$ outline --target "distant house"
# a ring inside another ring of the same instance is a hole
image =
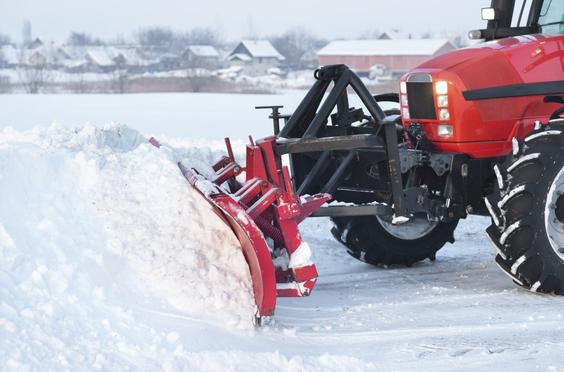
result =
[[[165,71],[176,70],[181,68],[183,60],[181,56],[173,53],[164,53],[166,54],[159,55],[155,63],[151,65],[151,70],[158,71]]]
[[[5,45],[0,48],[0,68],[14,68],[18,66],[20,60],[18,50],[14,46],[10,45]]]
[[[213,46],[209,45],[192,45],[188,46],[182,54],[183,66],[191,68],[202,68],[210,70],[214,70],[219,68],[220,54],[217,49]]]
[[[41,42],[38,38],[24,49],[19,52],[19,65],[38,66],[53,68],[58,68],[64,65],[65,61],[71,57],[58,45],[53,42],[45,43]],[[31,46],[35,46],[35,48],[31,48]]]
[[[320,65],[344,64],[361,74],[368,74],[372,68],[376,68],[383,75],[397,77],[427,60],[433,57],[457,48],[447,39],[378,39],[376,40],[365,40],[333,41],[317,52]]]
[[[277,68],[285,59],[272,45],[268,40],[242,40],[227,57],[230,67],[243,67],[243,73],[253,76],[266,75],[270,69]]]
[[[109,72],[115,70],[115,63],[112,57],[104,47],[96,47],[94,48],[90,48],[85,51],[84,57],[87,62],[88,66],[88,70],[91,72]]]
[[[136,48],[130,47],[96,46],[68,46],[64,49],[71,58],[64,65],[68,72],[85,72],[106,73],[114,71],[118,69],[126,69],[133,72],[138,72],[146,70],[148,66],[156,62],[143,58]]]

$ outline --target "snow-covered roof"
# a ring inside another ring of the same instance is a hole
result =
[[[136,48],[114,48],[113,51],[112,59],[114,59],[120,55],[124,58],[126,65],[133,66],[143,66],[147,65],[151,63],[151,61],[144,59],[138,52]]]
[[[89,60],[93,63],[99,66],[104,67],[114,66],[114,62],[111,57],[112,56],[108,55],[107,51],[101,48],[98,48],[94,49],[89,49],[86,51],[86,55]]]
[[[88,64],[88,61],[84,59],[68,59],[63,62],[63,66],[66,68],[70,68],[71,69],[80,67],[84,66]]]
[[[434,55],[442,48],[449,45],[454,49],[455,47],[446,39],[398,39],[392,40],[382,39],[376,40],[361,40],[333,41],[317,52],[317,55],[322,56],[340,55],[355,56],[388,55]]]
[[[240,44],[244,46],[253,58],[276,58],[281,61],[286,60],[274,47],[268,40],[241,40]]]
[[[44,43],[40,44],[35,48],[29,48],[29,47],[17,51],[15,56],[11,56],[11,58],[17,58],[17,63],[30,64],[32,65],[37,64],[43,64],[43,63],[55,65],[62,63],[70,57],[58,44],[51,42],[49,43]],[[8,52],[8,54],[13,54],[13,52]]]
[[[252,60],[252,58],[246,54],[240,53],[237,53],[230,55],[228,58],[229,61],[235,60],[239,60],[247,62]]]
[[[210,45],[190,45],[192,46],[188,46],[186,51],[189,51],[188,50],[193,54],[200,57],[219,57],[220,55],[216,48]]]

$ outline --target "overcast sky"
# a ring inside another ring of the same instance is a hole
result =
[[[351,38],[370,30],[400,29],[405,32],[440,32],[446,30],[463,33],[467,30],[486,26],[480,19],[480,8],[489,4],[489,0],[289,0],[276,2],[268,0],[205,0],[201,1],[181,0],[89,0],[0,0],[0,33],[7,33],[16,41],[20,41],[23,20],[30,19],[34,36],[64,41],[71,30],[88,32],[103,38],[111,38],[118,34],[128,38],[141,26],[162,25],[181,31],[204,26],[219,28],[226,39],[233,40],[253,32],[257,35],[268,35],[281,32],[293,26],[303,26],[321,37],[330,38],[340,37]]]

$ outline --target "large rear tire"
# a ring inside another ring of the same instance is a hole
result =
[[[345,245],[350,255],[364,262],[375,265],[401,265],[410,266],[414,263],[428,258],[434,262],[436,256],[436,252],[448,242],[454,243],[453,233],[459,220],[447,223],[427,221],[425,217],[415,218],[411,221],[401,225],[393,225],[374,216],[360,216],[358,217],[334,218],[335,226],[332,231],[336,239]]]
[[[492,216],[492,224],[487,230],[488,235],[498,250],[496,262],[517,284],[532,291],[564,294],[564,129],[564,119],[551,120],[548,126],[536,130],[520,142],[514,141],[514,155],[496,170],[499,190],[487,198],[487,204]]]

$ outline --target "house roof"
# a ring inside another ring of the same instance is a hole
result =
[[[251,61],[252,59],[249,55],[242,53],[234,53],[236,54],[231,54],[228,58],[229,61],[236,60],[238,59],[239,60],[247,62],[247,61]]]
[[[210,45],[190,45],[192,46],[188,46],[185,52],[189,51],[193,54],[200,57],[219,57],[220,55],[216,48]]]
[[[250,54],[251,57],[256,58],[276,58],[281,61],[286,60],[274,47],[268,40],[241,40],[240,45],[242,44]]]
[[[365,56],[388,55],[435,55],[442,47],[450,45],[453,49],[455,48],[449,40],[445,39],[396,39],[394,40],[382,39],[376,40],[359,40],[337,41],[331,42],[317,52],[318,56],[344,55],[351,56]]]
[[[107,67],[112,66],[114,65],[114,61],[113,61],[111,56],[107,53],[107,51],[101,48],[98,48],[94,49],[88,49],[86,52],[86,57],[90,60],[95,64],[102,67]]]

